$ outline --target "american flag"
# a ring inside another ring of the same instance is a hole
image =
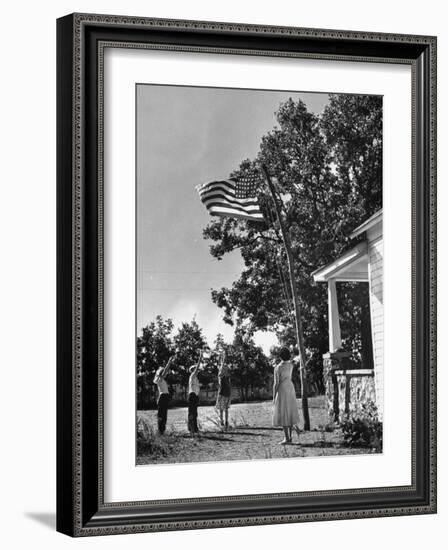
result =
[[[261,184],[262,180],[258,172],[252,171],[240,177],[214,181],[198,185],[196,188],[202,201],[211,215],[225,216],[256,221],[264,221],[257,197],[257,190]]]

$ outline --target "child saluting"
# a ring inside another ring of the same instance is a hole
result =
[[[175,356],[174,353],[169,359],[166,365],[157,369],[153,382],[157,385],[159,395],[157,404],[158,406],[157,417],[159,434],[163,435],[166,428],[167,414],[170,398],[166,377],[169,373],[171,364]]]
[[[201,350],[197,364],[191,366],[189,370],[190,373],[188,387],[188,426],[189,432],[193,435],[198,433],[198,423],[197,425],[198,408],[200,393],[200,385],[198,377],[198,372],[202,361],[203,351]]]

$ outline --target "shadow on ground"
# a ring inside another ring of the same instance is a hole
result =
[[[26,512],[25,515],[26,517],[31,519],[50,529],[55,530],[56,528],[56,514],[53,512]]]

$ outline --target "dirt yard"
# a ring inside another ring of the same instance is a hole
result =
[[[309,399],[311,431],[300,433],[300,437],[294,432],[292,444],[278,445],[283,438],[283,429],[272,427],[271,422],[272,401],[238,404],[232,404],[229,413],[229,428],[226,432],[219,424],[219,418],[213,406],[199,407],[198,421],[200,429],[199,437],[191,437],[187,429],[187,407],[172,408],[168,412],[167,431],[162,437],[157,434],[157,425],[156,410],[137,411],[138,430],[145,435],[145,441],[137,445],[138,449],[137,464],[142,465],[154,463],[175,463],[282,458],[371,453],[376,451],[366,448],[347,448],[342,445],[343,441],[341,430],[328,425],[328,419],[322,397]],[[300,399],[298,399],[299,411],[301,411]],[[304,424],[301,417],[300,428]]]

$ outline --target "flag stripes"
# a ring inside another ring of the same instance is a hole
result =
[[[255,187],[247,189],[247,184],[244,180],[232,179],[222,180],[209,182],[196,186],[201,200],[211,215],[224,216],[257,221],[263,221],[263,216],[260,209],[258,200],[255,194]]]

